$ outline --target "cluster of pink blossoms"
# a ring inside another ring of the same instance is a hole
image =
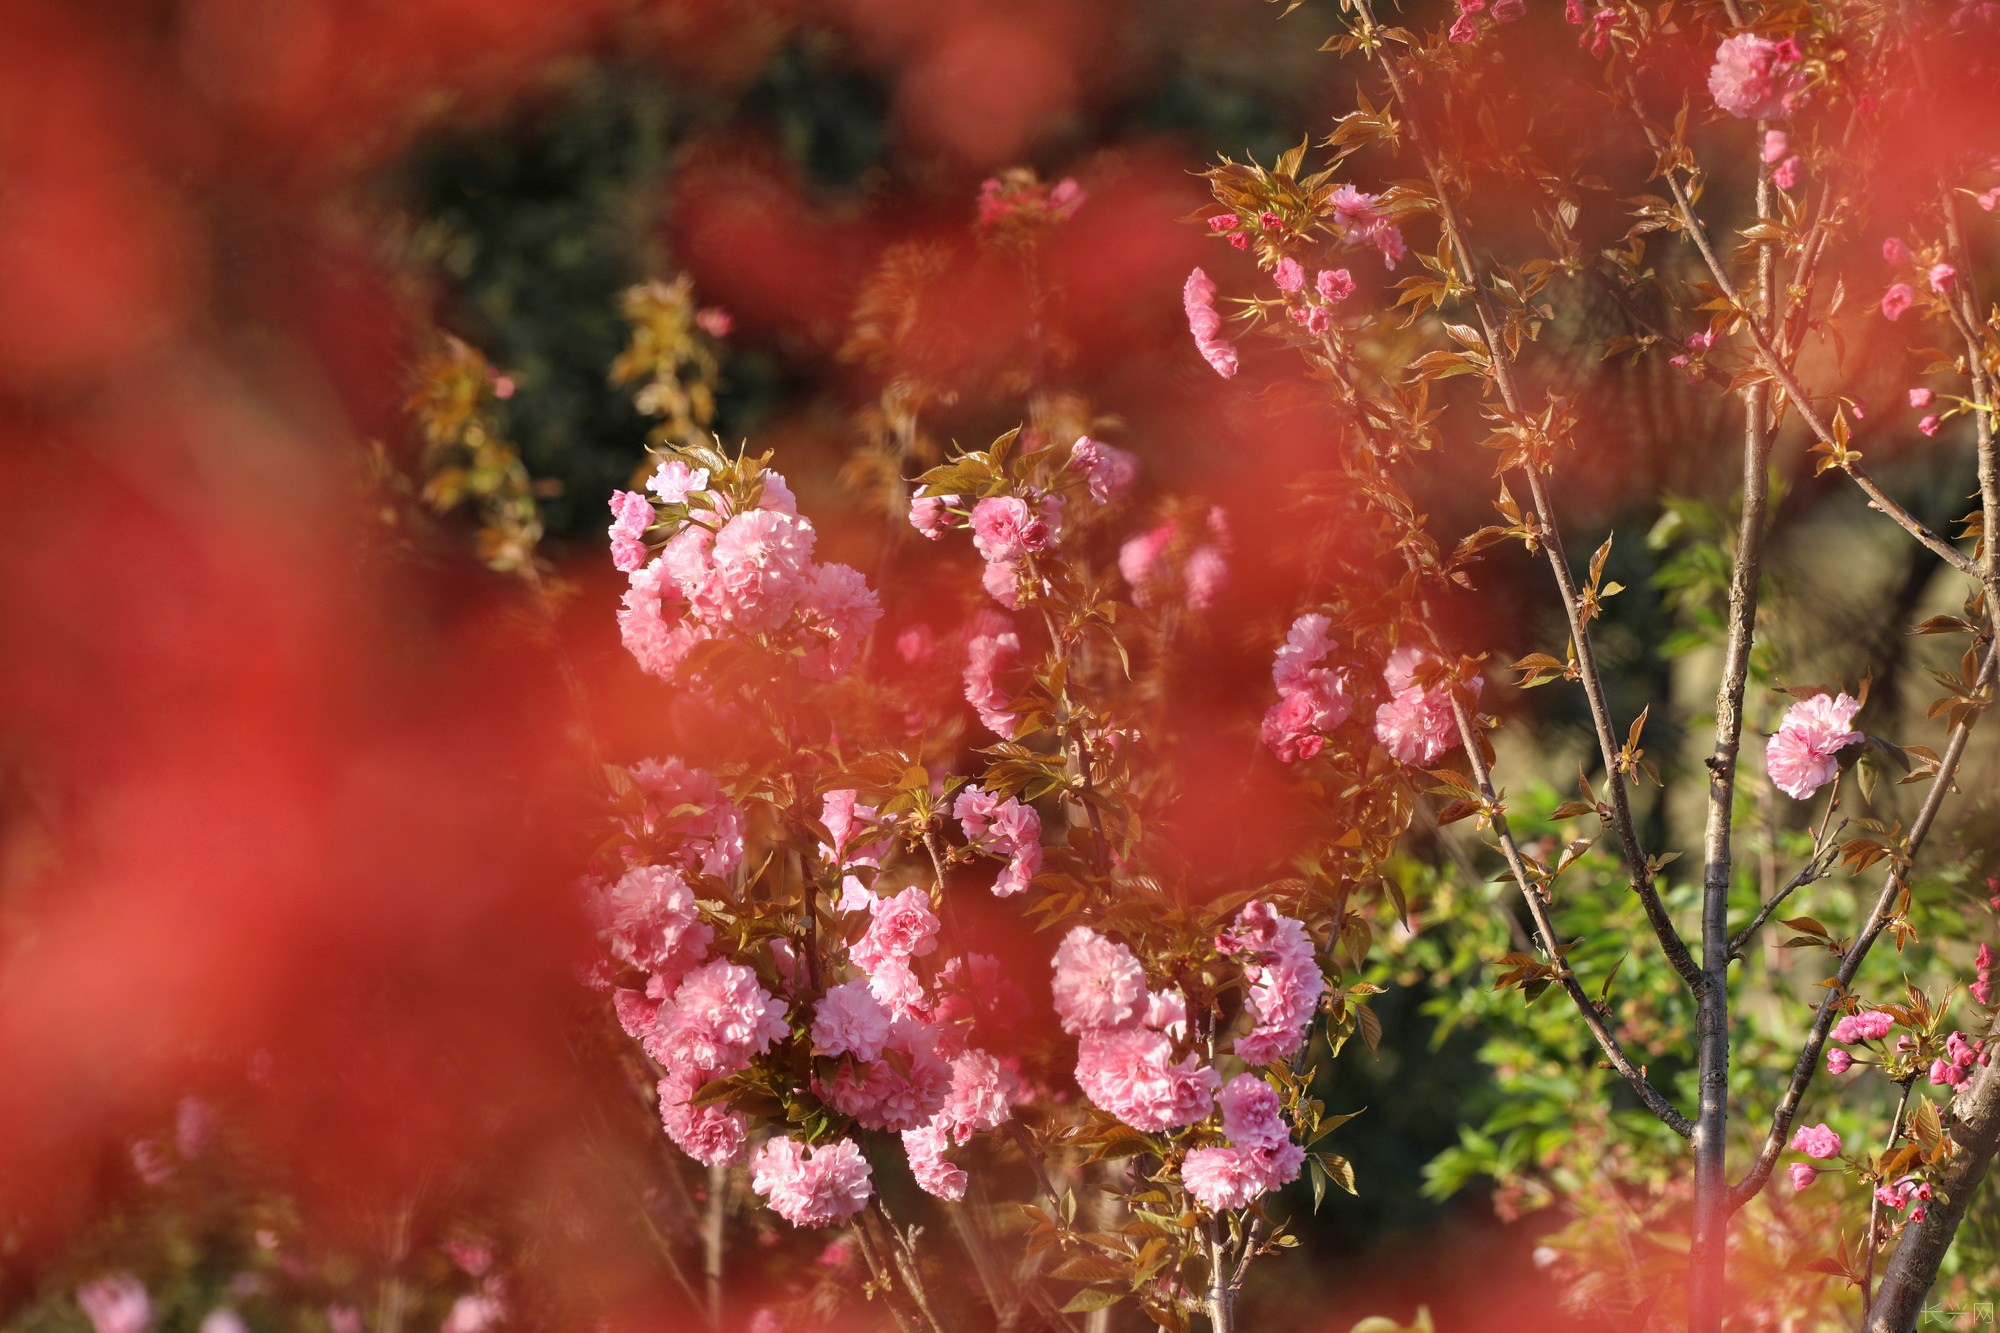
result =
[[[1315,336],[1325,334],[1332,326],[1332,306],[1346,301],[1355,291],[1356,285],[1350,272],[1346,268],[1319,271],[1308,288],[1305,267],[1295,258],[1286,255],[1278,261],[1271,272],[1274,283],[1285,294],[1288,318]]]
[[[2000,974],[2000,959],[1990,943],[1982,942],[1975,959],[1975,977],[1969,989],[1974,1000],[1982,1006],[1994,1005],[1996,976]]]
[[[1762,161],[1772,168],[1771,179],[1781,190],[1795,189],[1802,179],[1804,166],[1802,158],[1791,152],[1789,134],[1781,130],[1769,130],[1764,135],[1762,149]]]
[[[1331,733],[1351,716],[1356,703],[1345,673],[1328,665],[1335,650],[1328,616],[1311,612],[1296,619],[1274,660],[1272,675],[1280,699],[1263,716],[1261,739],[1281,762],[1292,763],[1319,755]],[[1387,698],[1377,706],[1372,727],[1377,741],[1400,763],[1423,767],[1437,762],[1460,741],[1449,683],[1423,688],[1416,675],[1431,656],[1420,649],[1406,645],[1391,653],[1383,672]],[[1475,704],[1483,688],[1483,679],[1476,676],[1465,684]]]
[[[912,498],[909,523],[928,540],[941,540],[946,531],[969,526],[976,549],[986,563],[981,584],[998,603],[1011,610],[1018,606],[1023,579],[1029,575],[1032,557],[1053,551],[1061,538],[1065,500],[1061,494],[1032,492],[988,496],[970,504],[965,496],[949,494],[920,494]],[[1137,458],[1129,452],[1082,435],[1074,441],[1065,462],[1065,471],[1073,471],[1084,492],[1097,504],[1109,504],[1127,495],[1137,479]]]
[[[985,726],[1004,739],[1012,739],[1019,718],[1007,708],[1014,696],[1003,682],[1003,677],[1019,664],[1022,644],[1013,622],[998,613],[987,611],[974,619],[967,641],[967,662],[964,673],[965,696]]]
[[[1458,0],[1459,14],[1448,33],[1449,40],[1455,43],[1463,43],[1475,40],[1479,34],[1476,15],[1489,12],[1488,0]],[[1525,0],[1493,0],[1489,15],[1497,25],[1514,22],[1526,14]]]
[[[761,1146],[752,1161],[752,1187],[776,1213],[795,1226],[818,1227],[845,1222],[861,1210],[872,1195],[871,1169],[855,1143],[843,1138],[811,1148],[790,1137],[772,1137]]]
[[[1221,1077],[1192,1051],[1175,1060],[1175,1050],[1189,1040],[1186,997],[1177,989],[1150,991],[1142,964],[1127,947],[1082,925],[1068,933],[1055,954],[1052,994],[1064,1030],[1078,1037],[1077,1082],[1092,1104],[1133,1128],[1152,1133],[1195,1126],[1210,1119],[1219,1104],[1225,1145],[1195,1147],[1184,1158],[1182,1177],[1190,1193],[1211,1210],[1239,1208],[1295,1179],[1304,1161],[1270,1087],[1254,1074],[1239,1075],[1218,1091]],[[1219,952],[1243,961],[1253,1024],[1234,1044],[1235,1054],[1251,1066],[1292,1059],[1300,1053],[1325,982],[1302,924],[1258,901],[1244,907],[1232,929],[1217,938]]]
[[[1087,193],[1074,178],[1064,177],[1051,187],[1034,180],[992,177],[982,182],[977,198],[977,218],[980,226],[991,227],[1012,221],[1069,220],[1087,201]]]
[[[764,636],[801,655],[800,670],[817,679],[832,679],[847,672],[880,614],[880,605],[861,573],[841,563],[816,563],[814,527],[797,513],[796,502],[781,476],[766,469],[756,480],[756,506],[741,510],[730,495],[708,489],[709,472],[676,459],[663,464],[646,485],[670,510],[663,521],[644,494],[617,491],[610,502],[614,520],[610,530],[614,562],[629,577],[618,619],[623,643],[646,672],[668,680],[698,642],[730,636]],[[671,529],[657,555],[647,562],[646,532],[662,524]]]
[[[1064,1030],[1079,1036],[1076,1081],[1092,1104],[1126,1124],[1148,1133],[1194,1125],[1210,1116],[1220,1077],[1191,1053],[1174,1060],[1175,1037],[1186,1037],[1186,1001],[1177,989],[1149,995],[1140,963],[1127,947],[1079,925],[1067,935],[1054,956],[1053,996]]]
[[[1460,741],[1450,685],[1441,684],[1425,689],[1416,679],[1418,669],[1433,658],[1428,653],[1409,645],[1395,649],[1384,666],[1384,679],[1391,697],[1377,708],[1374,724],[1375,739],[1399,762],[1415,767],[1435,764]],[[1475,676],[1464,684],[1475,706],[1483,690],[1483,677]]]
[[[1840,751],[1866,738],[1851,725],[1861,703],[1844,693],[1835,696],[1821,694],[1794,704],[1784,715],[1779,730],[1766,745],[1766,769],[1773,785],[1796,800],[1805,800],[1838,775]]]
[[[1302,923],[1280,913],[1262,901],[1254,900],[1242,907],[1233,930],[1220,933],[1215,942],[1219,951],[1242,961],[1249,986],[1247,1005],[1254,1026],[1235,1041],[1234,1051],[1246,1064],[1257,1065],[1293,1059],[1301,1052],[1326,981],[1317,961],[1314,946]]]
[[[1835,1023],[1830,1034],[1831,1041],[1837,1043],[1827,1054],[1827,1066],[1830,1073],[1837,1075],[1845,1074],[1853,1067],[1854,1061],[1846,1046],[1867,1042],[1884,1040],[1895,1025],[1894,1016],[1885,1010],[1869,1010],[1855,1014],[1845,1015]]]
[[[1909,1222],[1921,1223],[1926,1215],[1926,1205],[1934,1195],[1931,1185],[1915,1176],[1906,1176],[1896,1182],[1879,1186],[1874,1193],[1875,1200],[1885,1208],[1899,1212],[1915,1204],[1908,1217]]]
[[[1261,725],[1261,739],[1284,764],[1316,756],[1324,747],[1327,736],[1351,717],[1355,701],[1347,689],[1345,673],[1324,665],[1333,654],[1330,617],[1317,612],[1299,616],[1290,627],[1286,644],[1278,650],[1271,674],[1280,699],[1266,712]]]
[[[1955,1031],[1948,1036],[1944,1053],[1933,1060],[1928,1072],[1929,1082],[1935,1086],[1958,1087],[1968,1080],[1975,1065],[1986,1065],[1989,1059],[1984,1040],[1970,1040],[1961,1032]]]
[[[1223,1086],[1218,1097],[1227,1146],[1191,1149],[1182,1163],[1182,1177],[1188,1192],[1212,1211],[1247,1207],[1259,1197],[1295,1180],[1304,1164],[1304,1148],[1292,1140],[1290,1126],[1283,1120],[1277,1095],[1267,1083],[1252,1074],[1242,1074]]]
[[[1841,1152],[1842,1142],[1838,1134],[1823,1122],[1815,1126],[1801,1126],[1795,1133],[1789,1145],[1791,1151],[1800,1152],[1812,1159],[1822,1161],[1836,1157]],[[1808,1163],[1794,1163],[1787,1169],[1794,1191],[1803,1190],[1817,1178],[1819,1171]]]
[[[971,847],[1007,860],[991,891],[998,897],[1010,896],[1026,889],[1042,868],[1041,821],[1036,811],[1016,798],[1000,798],[978,786],[969,786],[960,792],[952,809]]]
[[[1170,520],[1124,542],[1118,555],[1119,570],[1132,590],[1134,604],[1145,608],[1162,601],[1177,584],[1181,600],[1190,611],[1201,612],[1211,609],[1228,583],[1228,556],[1233,542],[1225,512],[1211,505],[1201,525],[1183,535],[1183,526]],[[1172,558],[1177,547],[1185,547],[1177,566]]]
[[[1727,39],[1719,45],[1708,79],[1709,90],[1719,108],[1738,118],[1769,119],[1791,114],[1802,102],[1806,81],[1802,67],[1803,54],[1796,40],[1789,38],[1777,41],[1746,32]]]

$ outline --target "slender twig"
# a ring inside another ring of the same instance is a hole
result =
[[[1667,1100],[1625,1053],[1599,1011],[1564,960],[1545,901],[1527,869],[1496,792],[1469,712],[1454,688],[1452,698],[1454,717],[1489,821],[1528,908],[1541,947],[1559,973],[1560,982],[1611,1066],[1625,1079],[1646,1107],[1683,1138],[1691,1136],[1693,1123]]]
[[[1613,827],[1630,882],[1669,961],[1690,988],[1699,991],[1705,980],[1668,914],[1654,884],[1655,870],[1641,843],[1631,812],[1621,753],[1588,626],[1588,617],[1565,553],[1544,479],[1531,461],[1521,466],[1536,518],[1540,542],[1561,596],[1577,665],[1604,767]],[[1375,51],[1432,185],[1442,227],[1475,308],[1491,364],[1493,382],[1513,422],[1526,420],[1511,358],[1478,261],[1467,242],[1464,227],[1423,128],[1421,118],[1385,45]],[[1363,0],[1360,13],[1369,30],[1376,27],[1371,7]]]
[[[1746,310],[1740,292],[1728,274],[1697,215],[1683,181],[1670,169],[1664,175],[1683,227],[1723,295],[1744,315],[1743,325],[1755,347],[1764,370],[1779,385],[1817,441],[1837,451],[1841,469],[1860,487],[1874,508],[1888,516],[1925,547],[1963,574],[1977,576],[1980,569],[1974,560],[1930,530],[1887,494],[1859,462],[1848,457],[1829,424],[1815,407],[1753,311]],[[1652,123],[1642,115],[1640,120],[1656,150],[1665,147]],[[1635,87],[1630,92],[1636,106],[1639,97]]]
[[[1880,1201],[1878,1196],[1871,1193],[1867,1242],[1868,1250],[1864,1270],[1862,1317],[1864,1324],[1873,1301],[1873,1280],[1875,1265],[1880,1244],[1877,1233]],[[1885,1154],[1893,1151],[1914,1084],[1914,1075],[1902,1083],[1902,1091],[1885,1144]],[[1888,1184],[1886,1179],[1879,1184]]]
[[[1826,812],[1814,834],[1814,850],[1806,862],[1793,877],[1769,896],[1749,923],[1732,937],[1730,947],[1732,959],[1740,959],[1744,948],[1769,919],[1777,907],[1798,889],[1825,877],[1831,870],[1838,848],[1840,836],[1848,826],[1845,819],[1829,833],[1826,826],[1837,804],[1837,795],[1830,795]],[[1836,783],[1832,791],[1838,793]]]

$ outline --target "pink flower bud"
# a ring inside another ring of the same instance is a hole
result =
[[[1897,320],[1915,304],[1915,292],[1909,284],[1899,282],[1889,287],[1881,299],[1880,308],[1884,317],[1892,321]]]
[[[1911,408],[1920,409],[1929,407],[1934,400],[1934,394],[1932,390],[1926,387],[1920,387],[1909,390],[1908,399]]]
[[[1819,1173],[1817,1169],[1805,1163],[1792,1163],[1788,1169],[1791,1185],[1795,1192],[1802,1191],[1814,1183]]]
[[[1788,133],[1781,130],[1768,130],[1763,137],[1762,159],[1765,164],[1772,165],[1781,161],[1790,154]]]
[[[1882,256],[1888,263],[1899,265],[1910,262],[1911,253],[1907,246],[1899,237],[1887,237],[1882,244]]]
[[[1923,416],[1918,423],[1919,430],[1927,436],[1937,436],[1942,422],[1937,414]]]
[[[1928,272],[1928,281],[1932,291],[1941,293],[1952,287],[1958,272],[1953,265],[1941,262],[1932,266]]]
[[[1834,1047],[1828,1052],[1826,1064],[1829,1074],[1840,1075],[1849,1071],[1853,1064],[1852,1058],[1849,1052],[1841,1047]]]

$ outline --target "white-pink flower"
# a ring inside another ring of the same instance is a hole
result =
[[[685,505],[689,496],[706,488],[710,474],[706,468],[698,469],[679,459],[670,459],[662,464],[647,480],[646,487],[664,503],[672,505]]]
[[[1213,1069],[1200,1064],[1192,1052],[1177,1062],[1172,1059],[1173,1042],[1166,1034],[1143,1027],[1088,1030],[1080,1037],[1077,1070],[1078,1085],[1094,1105],[1133,1127],[1149,1133],[1198,1123],[1211,1113],[1219,1077]]]
[[[690,972],[656,1014],[653,1038],[647,1045],[648,1053],[669,1068],[684,1067],[711,1073],[740,1070],[787,1033],[786,1005],[765,991],[750,968],[718,958]]]
[[[1794,704],[1787,712],[1776,735],[1766,745],[1766,767],[1774,786],[1795,799],[1804,800],[1838,775],[1840,750],[1863,740],[1864,735],[1850,726],[1861,704],[1843,692],[1836,696],[1818,695]]]
[[[1087,926],[1074,926],[1059,946],[1054,957],[1053,995],[1056,1011],[1066,1032],[1078,1034],[1120,1025],[1132,1018],[1145,992],[1144,971],[1137,958],[1123,944],[1107,939]]]
[[[696,1107],[691,1101],[706,1080],[694,1071],[683,1068],[671,1072],[657,1084],[660,1118],[671,1141],[691,1158],[707,1166],[731,1166],[740,1163],[747,1144],[748,1119],[721,1100]]]
[[[1795,42],[1788,40],[1781,42],[1746,32],[1721,42],[1708,78],[1708,87],[1718,107],[1736,117],[1750,119],[1766,119],[1783,116],[1795,107],[1804,86],[1803,72],[1798,69],[1799,53]]]

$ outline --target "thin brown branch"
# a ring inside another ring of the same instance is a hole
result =
[[[1688,1118],[1676,1109],[1629,1058],[1607,1026],[1603,1016],[1564,961],[1548,911],[1548,907],[1527,868],[1498,798],[1469,712],[1454,689],[1453,708],[1461,740],[1490,821],[1516,883],[1524,899],[1544,953],[1558,969],[1561,984],[1612,1068],[1624,1078],[1645,1106],[1682,1137],[1690,1137],[1693,1127]]]
[[[1952,786],[1978,715],[1990,698],[2000,657],[1994,645],[1989,644],[1973,690],[1976,703],[1955,725],[1923,803],[1910,828],[1905,847],[1886,879],[1863,929],[1844,954],[1833,981],[1824,994],[1785,1091],[1775,1109],[1766,1139],[1750,1172],[1731,1189],[1731,1209],[1740,1209],[1762,1190],[1783,1147],[1806,1090],[1817,1071],[1827,1037],[1856,973],[1883,929],[1895,914],[1910,871]]]
[[[1536,519],[1541,544],[1561,598],[1604,769],[1612,825],[1633,891],[1639,896],[1650,925],[1675,971],[1696,991],[1706,983],[1657,892],[1654,867],[1641,842],[1631,811],[1618,737],[1612,720],[1583,602],[1570,569],[1544,479],[1531,462],[1522,467]],[[1463,223],[1413,104],[1386,46],[1379,46],[1376,53],[1430,181],[1444,232],[1472,300],[1491,361],[1493,381],[1510,416],[1518,422],[1526,417],[1514,375],[1514,365],[1492,305],[1482,268],[1466,239]],[[1364,1],[1361,10],[1365,24],[1374,27],[1372,9]]]

